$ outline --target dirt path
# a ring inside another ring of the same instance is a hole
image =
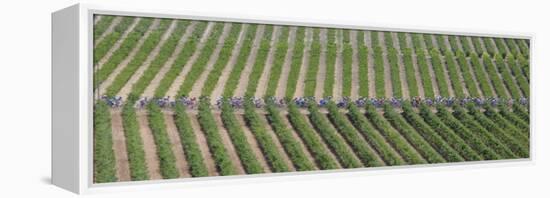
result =
[[[128,34],[130,34],[137,25],[141,19],[142,18],[136,18],[130,26],[120,37],[112,46],[104,56],[97,62],[96,66],[97,70],[101,69],[103,66],[120,47],[125,39],[127,38]]]
[[[266,173],[270,173],[271,172],[270,167],[267,162],[266,159],[263,154],[261,148],[258,143],[255,137],[247,125],[242,115],[235,115],[238,121],[240,126],[242,126],[242,129],[251,148],[256,158],[259,162]]]
[[[294,139],[300,144],[302,149],[309,161],[316,167],[313,169],[318,170],[318,166],[315,159],[311,153],[308,148],[300,137],[296,132],[288,119],[287,114],[286,112],[281,112],[282,120],[288,128],[290,132],[291,132]]]
[[[125,98],[131,93],[133,86],[141,77],[145,71],[156,57],[159,53],[162,47],[167,40],[171,34],[173,30],[172,26],[169,27],[171,28],[167,30],[163,35],[161,39],[155,47],[149,54],[149,55],[139,68],[136,70],[132,76],[119,92],[117,95],[122,97]]]
[[[140,132],[143,142],[144,149],[145,153],[146,162],[149,174],[151,180],[155,180],[162,179],[162,176],[160,172],[160,165],[157,153],[153,135],[151,129],[150,131],[147,115],[144,111],[138,111],[137,114],[139,125]]]
[[[145,33],[142,38],[138,40],[138,42],[134,48],[130,53],[113,71],[101,84],[97,89],[96,87],[95,93],[97,93],[101,95],[106,92],[106,90],[113,82],[122,70],[132,61],[137,53],[138,52],[148,36],[150,35],[153,30],[155,30],[158,25],[160,21],[161,20],[154,20],[152,25],[150,27]]]
[[[243,42],[243,40],[249,26],[248,24],[244,24],[242,25],[242,29],[241,31],[230,58],[229,58],[228,62],[224,68],[213,91],[212,90],[211,98],[211,102],[215,104],[215,101],[218,97],[223,95],[224,88],[227,81],[231,72],[233,69],[241,50]]]
[[[224,45],[225,41],[225,40],[228,36],[231,29],[232,23],[226,23],[224,26],[223,31],[217,42],[216,46],[212,54],[210,55],[209,60],[205,66],[204,70],[200,75],[200,76],[196,81],[194,85],[189,94],[189,96],[195,97],[199,97],[202,95],[201,92],[207,78],[214,66],[214,65],[217,61],[220,54],[220,52]],[[241,32],[242,34],[242,28],[241,30],[240,34]]]
[[[368,76],[369,96],[367,97],[371,98],[376,97],[376,93],[374,67],[374,55],[373,57],[374,50],[372,44],[371,37],[372,31],[365,31],[365,43],[368,49],[368,55],[367,59],[368,65],[367,72],[368,70]]]
[[[186,29],[185,33],[182,36],[178,42],[175,49],[172,54],[165,63],[162,67],[157,74],[146,88],[143,93],[141,97],[153,97],[157,88],[167,72],[168,72],[173,65],[176,60],[183,49],[186,42],[189,37],[191,36],[196,24],[196,22],[192,22]]]
[[[131,181],[129,163],[128,158],[125,137],[122,119],[120,111],[111,110],[112,126],[113,148],[115,154],[116,164],[116,170],[118,181]]]
[[[287,81],[289,72],[290,71],[291,61],[293,54],[295,40],[297,29],[297,27],[291,27],[290,30],[288,39],[289,43],[284,63],[282,67],[282,70],[280,78],[278,82],[278,83],[275,96],[279,98],[283,98],[285,96],[286,86]]]
[[[236,174],[244,174],[247,172],[245,172],[242,164],[239,157],[238,156],[233,144],[226,130],[223,126],[223,123],[219,112],[213,112],[215,120],[219,130],[221,138],[225,146],[227,152],[229,156],[233,163],[232,163],[235,167]]]
[[[343,53],[342,55],[343,49],[343,38],[342,36],[343,32],[341,29],[336,31],[336,38],[335,40],[337,48],[336,56],[336,60],[334,68],[335,69],[334,74],[335,79],[334,80],[334,85],[332,97],[333,95],[334,99],[338,100],[342,97],[343,85]]]
[[[201,129],[200,125],[198,122],[196,114],[187,113],[190,119],[191,127],[195,130],[193,130],[196,136],[197,142],[201,151],[202,156],[204,160],[204,162],[207,167],[209,176],[215,176],[219,175],[216,168],[216,165],[211,155],[211,153],[205,136]]]
[[[403,59],[403,54],[399,44],[399,40],[396,32],[390,32],[390,33],[392,37],[394,48],[396,49],[397,53],[397,60],[399,68],[399,74],[401,83],[402,91],[403,98],[410,98],[410,92],[407,79],[404,62]]]
[[[390,64],[388,60],[388,53],[387,46],[385,46],[385,36],[384,32],[377,32],[379,35],[379,37],[383,52],[384,70],[385,84],[384,82],[385,88],[385,96],[386,98],[390,98],[394,96],[393,93],[393,83],[391,79],[391,68]]]
[[[300,97],[304,96],[305,82],[306,75],[308,71],[309,67],[309,62],[311,47],[312,41],[313,31],[310,27],[305,29],[304,47],[301,66],[298,78],[294,95],[296,97]]]
[[[273,32],[270,45],[271,46],[268,53],[266,61],[266,64],[262,74],[259,80],[255,96],[256,97],[260,98],[264,96],[267,88],[269,78],[272,65],[275,58],[275,52],[277,47],[276,44],[278,40],[280,30],[281,30],[280,26],[274,26]]]
[[[94,41],[94,47],[103,40],[106,36],[110,34],[114,31],[114,27],[115,27],[121,22],[122,18],[123,17],[115,17],[111,22],[111,23],[107,29],[95,40]],[[98,21],[100,20],[96,20],[96,22]]]
[[[315,98],[319,99],[323,97],[324,85],[325,78],[326,74],[326,61],[327,41],[327,29],[323,28],[324,29],[320,29],[320,33],[319,37],[321,45],[320,57],[319,64],[318,72],[316,77]]]
[[[414,50],[414,48],[411,48],[412,52],[411,56],[412,58],[412,62],[418,89],[419,93],[419,96],[425,98],[425,91],[423,86],[423,82],[420,74],[418,66],[416,53]],[[408,44],[407,46],[412,46],[412,37],[409,33],[405,33],[406,37],[406,40]]]
[[[215,24],[214,22],[209,22],[199,42],[196,47],[195,51],[185,64],[179,75],[175,78],[171,85],[166,94],[166,96],[168,96],[171,98],[175,98],[178,92],[180,87],[183,83],[192,66],[195,62],[199,56],[203,49],[206,42],[206,41],[210,35]]]
[[[258,52],[261,44],[261,40],[263,36],[263,34],[265,30],[265,25],[258,25],[256,33],[251,50],[244,68],[240,76],[240,80],[235,91],[235,96],[244,96],[245,93],[248,85],[248,79],[255,61]]]
[[[173,113],[164,112],[165,126],[166,124],[167,133],[169,137],[171,145],[172,150],[174,154],[176,161],[176,168],[177,168],[180,175],[180,177],[191,177],[188,164],[186,160],[185,155],[179,135],[179,133],[175,124]]]
[[[359,89],[360,85],[359,74],[359,60],[358,55],[357,36],[357,31],[353,30],[351,31],[350,32],[350,37],[352,49],[352,78],[351,94],[350,94],[352,99],[357,99],[359,96]]]

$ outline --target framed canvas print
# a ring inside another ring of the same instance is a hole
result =
[[[428,168],[438,166],[472,166],[477,164],[530,162],[532,150],[530,119],[530,56],[531,36],[506,34],[407,29],[315,23],[304,21],[282,21],[259,18],[255,19],[211,14],[188,15],[184,13],[114,9],[88,5],[75,5],[52,14],[53,77],[52,179],[54,184],[77,193],[93,192],[121,188],[146,188],[164,185],[183,186],[195,183],[226,182],[283,176],[300,176],[312,174],[397,169]]]

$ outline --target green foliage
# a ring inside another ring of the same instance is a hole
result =
[[[444,70],[444,66],[441,61],[441,55],[439,51],[440,50],[433,49],[429,52],[431,53],[431,58],[432,66],[435,76],[436,81],[438,85],[439,95],[444,97],[448,97],[450,96],[450,92],[449,92],[445,74]]]
[[[364,41],[364,31],[358,31],[357,34],[357,40],[358,58],[359,86],[359,94],[357,94],[361,97],[368,97],[369,93],[368,71],[368,49]]]
[[[385,76],[384,67],[385,67],[383,57],[383,52],[381,47],[379,46],[375,46],[374,49],[374,63],[375,81],[376,97],[381,98],[385,97],[385,84],[386,84],[385,80]]]
[[[516,80],[523,94],[523,96],[528,97],[530,96],[530,90],[529,83],[523,74],[522,75],[523,72],[516,62],[515,58],[512,54],[508,54],[506,57],[506,66],[510,69],[513,76]]]
[[[482,37],[484,38],[480,38],[482,39],[486,49],[488,53],[492,56],[493,56],[497,55],[497,51],[495,46],[494,45],[492,41],[492,38],[486,37]]]
[[[171,149],[171,142],[167,132],[165,123],[164,114],[159,107],[152,103],[148,107],[148,118],[149,126],[152,132],[154,139],[156,147],[157,154],[159,161],[161,174],[165,179],[176,178],[180,176],[178,171],[176,167],[176,160],[173,152]]]
[[[427,162],[432,163],[442,163],[446,161],[425,139],[410,125],[405,121],[401,115],[396,112],[395,108],[388,104],[384,106],[384,115],[387,120],[397,129],[424,158]]]
[[[317,83],[317,77],[319,66],[320,57],[321,51],[321,46],[319,37],[320,29],[316,27],[313,31],[313,39],[311,45],[311,49],[309,53],[309,64],[307,68],[307,71],[304,84],[304,96],[314,96]]]
[[[398,62],[398,56],[397,51],[395,48],[391,47],[387,47],[387,58],[389,63],[390,69],[391,79],[392,83],[393,97],[399,98],[403,97],[401,84],[400,73]]]
[[[482,40],[482,38],[478,37],[469,37],[472,41],[472,43],[474,47],[476,53],[478,54],[482,54],[486,52],[483,48],[480,40]],[[472,56],[471,54],[470,56]]]
[[[114,32],[106,36],[98,43],[96,45],[93,50],[93,64],[95,65],[108,53],[115,42],[120,39],[121,35],[121,34],[117,32]]]
[[[267,127],[266,123],[262,121],[255,109],[256,108],[249,99],[245,104],[245,112],[244,116],[247,124],[254,135],[267,161],[271,168],[272,172],[288,172],[289,169],[284,161],[281,154],[277,148],[274,141],[267,131]]]
[[[473,149],[484,159],[487,160],[502,159],[496,152],[491,149],[488,145],[491,145],[492,141],[486,141],[480,137],[479,133],[474,133],[469,129],[460,121],[454,118],[450,112],[444,106],[440,105],[436,107],[438,111],[437,114],[438,118],[440,119],[442,123],[450,128],[459,136]]]
[[[357,130],[364,136],[365,140],[369,142],[372,147],[377,151],[379,155],[384,161],[388,165],[403,165],[407,163],[400,157],[398,153],[393,150],[391,146],[387,143],[385,138],[371,125],[367,119],[359,110],[355,105],[350,105],[348,109],[348,116],[350,120]]]
[[[112,23],[115,18],[115,16],[106,15],[102,15],[98,22],[95,22],[97,23],[93,25],[93,35],[94,41],[96,40],[103,35],[104,32],[110,27]]]
[[[308,115],[313,126],[324,140],[328,147],[332,150],[342,166],[345,168],[354,168],[361,167],[361,163],[355,158],[351,150],[347,149],[346,143],[343,138],[340,137],[327,119],[324,114],[321,113],[315,103],[309,104],[309,115]]]
[[[479,138],[483,140],[483,142],[500,156],[499,160],[500,159],[505,159],[516,158],[516,155],[492,133],[487,130],[478,122],[470,115],[468,113],[465,109],[459,106],[455,106],[453,114],[456,120],[457,120],[470,130],[475,135]],[[444,117],[448,117],[447,112],[439,108],[438,115],[443,118]],[[452,118],[448,118],[446,119],[452,120]]]
[[[500,78],[498,73],[489,55],[490,54],[484,53],[482,56],[485,67],[488,75],[491,80],[494,89],[498,97],[503,98],[508,98],[507,92],[506,91],[504,87],[504,82]]]
[[[323,170],[330,169],[334,169],[338,168],[337,162],[329,155],[330,151],[323,147],[323,143],[321,139],[314,133],[316,133],[309,124],[307,120],[304,119],[303,115],[295,104],[291,103],[288,107],[288,114],[289,120],[291,124],[294,128],[297,133],[301,138],[314,158],[319,168]]]
[[[380,32],[378,31],[370,31],[371,41],[371,46],[380,46],[379,35]]]
[[[515,56],[522,56],[522,55],[518,46],[514,40],[515,39],[507,38],[506,37],[505,41],[507,45],[507,46],[510,50],[511,53]]]
[[[95,105],[94,112],[94,139],[93,144],[94,154],[93,159],[94,181],[96,183],[100,183],[113,182],[117,181],[116,170],[116,161],[113,149],[112,147],[113,143],[111,129],[111,118],[108,106],[104,102],[100,102]]]
[[[222,107],[221,115],[222,121],[232,141],[234,147],[247,174],[255,174],[264,172],[262,167],[255,155],[250,145],[247,141],[247,138],[242,128],[240,127],[246,127],[240,125],[240,124],[235,116],[234,111],[229,102],[223,102]]]
[[[427,60],[426,55],[423,49],[418,49],[416,52],[417,57],[417,61],[419,72],[421,77],[422,83],[424,90],[424,94],[426,98],[431,98],[435,97],[434,89],[432,83],[431,79],[432,79],[429,72],[429,67],[427,63]]]
[[[208,176],[208,170],[204,162],[204,159],[201,153],[194,130],[191,126],[191,121],[185,110],[186,107],[180,103],[177,103],[174,109],[174,121],[177,128],[178,132],[188,165],[190,170],[190,174],[194,177],[199,177]]]
[[[447,35],[452,51],[456,53],[456,52],[464,50],[460,47],[462,46],[459,46],[458,41],[458,36],[452,35]]]
[[[248,83],[246,91],[244,96],[254,96],[258,85],[258,81],[259,81],[265,67],[267,58],[270,51],[271,46],[270,41],[271,43],[271,37],[267,37],[267,35],[272,35],[273,26],[267,26],[264,32],[264,36],[260,43],[260,47],[258,50],[254,64],[250,73],[248,77]]]
[[[305,36],[305,28],[303,27],[299,27],[297,31],[291,60],[290,69],[286,83],[285,96],[287,98],[293,98],[296,89],[296,85],[299,77],[300,71],[302,67],[302,61],[304,52],[305,44],[304,38]]]
[[[326,58],[325,60],[326,64],[326,68],[324,84],[324,89],[323,97],[332,96],[335,82],[335,67],[336,61],[337,47],[335,41],[335,30],[333,29],[329,29],[327,35],[327,45]]]
[[[198,111],[197,117],[202,130],[205,135],[211,155],[215,162],[217,168],[220,175],[234,175],[235,173],[234,165],[232,164],[231,159],[225,147],[223,142],[213,114],[212,113],[210,107],[210,102],[208,98],[201,98],[199,102]]]
[[[502,80],[506,86],[512,98],[517,98],[515,99],[522,97],[521,92],[515,80],[503,59],[500,55],[496,55],[494,58],[496,65],[498,71],[502,77]]]
[[[507,134],[517,141],[523,145],[529,145],[529,131],[527,130],[522,130],[517,127],[511,123],[502,116],[493,108],[488,105],[485,107],[485,111],[484,114],[490,119],[499,127],[507,132]]]
[[[463,98],[465,97],[462,83],[461,82],[459,76],[458,69],[455,62],[455,55],[449,50],[447,50],[445,54],[445,61],[447,68],[448,73],[451,83],[452,87],[454,91],[455,97],[459,98]]]
[[[243,25],[239,23],[234,23],[236,24],[232,24],[229,34],[225,39],[222,47],[214,64],[212,68],[209,72],[201,91],[201,95],[210,96],[212,92],[217,84],[218,80],[222,74],[223,70],[226,66],[232,54],[240,34],[242,26]]]
[[[461,44],[463,48],[466,55],[466,56],[470,56],[475,52],[470,43],[468,40],[469,37],[465,36],[459,36]]]
[[[424,119],[434,130],[438,132],[438,134],[444,138],[448,144],[452,147],[468,161],[482,160],[483,158],[476,153],[470,146],[453,131],[447,126],[432,112],[430,108],[423,104],[420,108],[420,114]]]
[[[149,178],[143,143],[140,132],[140,128],[138,122],[135,110],[132,103],[126,103],[123,108],[122,113],[124,133],[125,135],[129,166],[130,170],[130,174],[132,181],[144,180],[148,180]]]
[[[409,46],[407,42],[407,37],[406,33],[402,32],[398,32],[397,34],[399,43],[399,48],[402,50],[409,48]]]
[[[281,143],[287,154],[297,170],[302,171],[314,170],[316,165],[309,161],[303,149],[304,149],[291,133],[293,133],[288,127],[280,113],[277,107],[273,104],[269,103],[266,108],[267,114],[267,119],[272,127],[274,132]]]
[[[435,48],[432,36],[431,34],[423,34],[422,33],[423,37],[426,47],[427,50],[431,50]]]
[[[413,97],[420,96],[414,68],[412,56],[412,49],[410,48],[402,48],[402,50],[401,50],[403,54],[402,58],[403,58],[404,67],[406,75],[406,80],[408,85],[409,93],[410,97]]]
[[[175,60],[168,71],[161,80],[156,88],[154,93],[155,97],[165,97],[166,93],[174,81],[181,72],[184,66],[186,65],[190,58],[196,51],[197,44],[199,43],[202,36],[203,35],[207,25],[207,22],[198,22],[195,26],[193,31],[187,39],[183,45],[183,49],[181,51],[177,56]]]
[[[384,40],[386,48],[394,47],[394,42],[392,37],[391,32],[387,31],[382,33],[384,34]]]
[[[188,27],[189,21],[178,21],[176,27],[168,39],[164,43],[160,48],[159,53],[155,57],[139,79],[136,83],[132,85],[132,89],[131,93],[137,96],[141,95],[166,62],[172,55],[177,45],[185,31],[186,28]]]
[[[464,161],[464,158],[456,151],[433,129],[415,112],[410,104],[406,103],[403,106],[403,111],[402,115],[417,131],[419,133],[423,136],[425,140],[431,144],[448,162],[457,162]]]
[[[503,38],[492,38],[494,41],[496,45],[500,56],[505,57],[508,53],[507,49],[508,49],[505,42]],[[511,51],[513,55],[514,53],[510,48],[510,53]]]
[[[349,43],[344,43],[343,45],[342,58],[342,64],[343,62],[342,69],[342,96],[347,97],[351,96],[352,84],[352,66],[353,52],[352,45]]]
[[[469,106],[468,109],[469,113],[483,126],[489,131],[493,133],[500,141],[504,143],[517,155],[523,158],[529,158],[529,145],[521,144],[521,142],[513,137],[509,134],[509,130],[504,130],[501,128],[477,109],[473,106]]]
[[[491,87],[490,83],[484,68],[481,64],[477,54],[473,53],[470,57],[471,64],[478,83],[480,87],[484,97],[488,98],[489,97],[494,97],[493,91]]]
[[[388,121],[384,119],[384,117],[379,114],[376,108],[372,105],[367,105],[366,110],[366,115],[372,123],[378,130],[395,149],[403,158],[408,164],[422,164],[427,163],[415,150],[407,141],[407,140],[402,137],[400,133],[395,130]]]
[[[522,69],[523,73],[527,79],[528,82],[530,80],[529,65],[529,60],[528,60],[523,56],[520,55],[516,57],[517,62],[518,62]]]
[[[202,73],[206,68],[212,54],[216,48],[219,38],[223,31],[224,27],[224,23],[216,23],[213,28],[211,33],[203,47],[200,54],[191,67],[182,84],[179,89],[177,96],[187,95],[191,90],[195,84],[195,83],[200,77]]]
[[[520,49],[522,56],[528,57],[530,56],[530,52],[529,41],[528,39],[515,39],[516,42]]]
[[[421,34],[417,33],[410,33],[410,34],[412,38],[412,46],[416,52],[417,51],[424,50],[423,45],[423,41],[421,40],[422,38]]]
[[[228,79],[224,86],[224,91],[223,96],[228,97],[233,96],[234,92],[237,87],[239,83],[241,74],[246,64],[248,58],[250,54],[251,50],[253,44],[257,29],[257,25],[252,25],[252,24],[248,26],[247,31],[244,38],[239,54],[231,72],[229,75]]]
[[[516,103],[514,103],[513,106],[513,112],[522,119],[526,122],[529,123],[530,119],[529,113],[527,109],[524,107]]]
[[[475,82],[471,72],[472,72],[469,65],[468,61],[462,51],[456,51],[456,56],[459,67],[461,71],[462,76],[470,97],[480,97],[478,88]]]
[[[289,27],[284,25],[282,29],[277,43],[275,52],[274,56],[274,60],[271,67],[269,79],[265,95],[268,96],[275,96],[278,85],[279,80],[282,72],[282,68],[284,64],[288,49],[289,45],[288,37],[289,35]]]
[[[529,123],[523,120],[514,113],[509,110],[506,106],[502,105],[503,106],[499,107],[499,113],[512,124],[522,130],[527,132],[527,136],[529,137],[529,129],[530,131]]]
[[[440,52],[443,53],[448,50],[453,50],[448,48],[446,43],[445,41],[445,37],[443,35],[437,34],[439,35],[434,35],[436,39],[438,46]]]

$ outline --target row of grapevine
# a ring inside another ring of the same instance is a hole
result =
[[[195,129],[191,128],[191,122],[184,105],[178,103],[174,110],[174,121],[176,126],[178,130],[178,134],[180,138],[183,150],[184,150],[187,163],[189,167],[189,172],[193,177],[197,177],[208,176],[208,170],[205,164],[203,156],[199,147],[195,133]]]
[[[475,51],[472,47],[467,36],[459,36],[460,42],[464,51],[466,55],[467,56],[471,56]]]
[[[518,88],[518,84],[512,75],[506,64],[504,60],[500,55],[496,55],[494,59],[495,59],[496,66],[498,71],[501,75],[502,76],[502,80],[506,86],[512,98],[519,98],[522,96],[519,86]]]
[[[104,15],[94,24],[93,31],[93,36],[94,40],[96,40],[103,35],[103,34],[112,24],[115,18],[115,16]]]
[[[401,51],[403,55],[402,57],[406,76],[406,80],[408,87],[409,91],[409,95],[412,99],[412,97],[420,96],[414,66],[412,54],[412,49],[410,48],[402,48]]]
[[[379,46],[375,46],[373,50],[374,50],[374,64],[375,80],[374,78],[376,97],[380,98],[385,97],[385,91],[386,93],[385,84],[385,74],[384,69],[385,67],[383,57],[383,52],[381,47]]]
[[[427,162],[432,163],[442,163],[446,161],[425,139],[410,125],[401,116],[391,105],[384,105],[384,117],[400,132],[423,157]]]
[[[336,30],[334,29],[328,29],[327,38],[326,60],[325,58],[326,65],[326,69],[324,83],[324,89],[323,87],[324,92],[323,95],[324,97],[333,95],[334,84],[335,74],[335,67],[336,61],[337,47],[335,42],[336,34]]]
[[[293,132],[285,122],[280,114],[279,109],[273,104],[268,104],[266,108],[267,114],[267,118],[274,132],[281,143],[286,152],[290,159],[293,163],[296,170],[300,171],[315,170],[315,165],[309,161],[303,149],[304,149],[292,134]]]
[[[93,60],[93,64],[96,65],[111,49],[111,48],[115,42],[119,40],[122,36],[136,19],[135,19],[131,17],[125,17],[121,19],[121,20],[114,28],[113,32],[108,35],[106,35],[99,43],[98,42],[94,48]],[[144,24],[143,20],[148,21],[152,21],[152,19],[143,19],[139,22]]]
[[[191,90],[205,69],[211,57],[217,46],[219,38],[222,34],[224,27],[224,23],[216,23],[212,30],[211,34],[208,38],[202,49],[201,53],[191,67],[183,82],[179,87],[178,96],[187,95]],[[235,28],[232,24],[231,29]]]
[[[473,53],[470,57],[470,59],[474,73],[481,90],[484,97],[494,97],[495,95],[492,88],[486,73],[484,67],[481,63],[477,55],[478,54]]]
[[[270,72],[269,79],[265,95],[268,96],[274,96],[276,92],[279,80],[282,72],[282,68],[284,64],[288,49],[289,45],[289,31],[290,31],[288,26],[283,26],[282,30],[277,43],[275,52],[274,56],[274,60]]]
[[[244,96],[254,96],[258,85],[258,81],[259,81],[265,67],[267,58],[270,51],[272,34],[273,30],[273,26],[267,26],[264,31],[263,39],[260,42],[260,46],[258,50],[254,64],[250,73],[248,77],[248,83],[246,91]]]
[[[511,136],[523,145],[525,145],[529,144],[528,130],[522,130],[516,126],[512,124],[502,116],[494,109],[488,106],[486,106],[484,114],[490,119],[501,128],[509,132],[510,136]]]
[[[243,24],[233,24],[230,31],[228,36],[225,40],[217,58],[217,59],[212,68],[209,72],[201,91],[201,95],[209,96],[214,89],[217,84],[219,78],[222,74],[223,69],[227,64],[232,54],[240,34]]]
[[[456,59],[460,68],[460,70],[470,97],[480,97],[479,91],[473,76],[472,77],[472,72],[469,65],[468,61],[462,51],[456,51]]]
[[[482,57],[485,68],[497,95],[497,96],[502,97],[508,97],[507,92],[504,86],[504,84],[500,78],[500,76],[497,71],[488,53],[483,53]]]
[[[461,121],[455,119],[452,115],[445,107],[441,106],[437,106],[437,111],[438,109],[437,115],[443,124],[449,127],[473,149],[478,152],[478,154],[486,160],[502,159],[490,146],[492,142],[491,140],[487,141],[487,139],[482,138],[480,134],[473,132],[465,126],[463,124]]]
[[[428,98],[432,98],[435,97],[435,94],[433,86],[431,79],[432,79],[429,72],[429,67],[427,63],[427,60],[426,55],[423,49],[419,48],[416,51],[417,60],[419,73],[420,73],[422,83],[424,91],[424,96]]]
[[[93,168],[94,172],[94,182],[99,183],[112,182],[117,181],[116,170],[116,161],[112,145],[113,145],[111,119],[109,108],[105,103],[99,102],[94,107],[94,139],[93,144],[94,154],[93,158],[94,158]]]
[[[123,61],[127,58],[130,53],[135,47],[143,35],[139,33],[135,32],[131,32],[122,42],[119,48],[115,50],[104,65],[98,70],[94,74],[94,87],[96,87],[102,83],[119,65]],[[142,20],[137,26],[147,26],[147,27],[151,25],[152,21],[148,20]]]
[[[155,90],[154,97],[165,97],[166,93],[174,81],[181,72],[183,68],[189,60],[194,53],[196,53],[198,43],[199,43],[204,32],[206,28],[207,24],[206,22],[198,22],[194,27],[194,29],[190,36],[187,39],[183,45],[183,49],[181,51],[177,56],[175,60],[168,71],[163,77],[159,83],[159,84]]]
[[[484,38],[480,38],[483,42],[486,49],[486,52],[490,54],[492,56],[498,55],[497,54],[497,50],[493,43],[491,38],[487,37],[482,37]]]
[[[145,159],[145,154],[143,142],[140,134],[140,130],[135,110],[132,103],[128,103],[124,105],[122,112],[123,125],[127,149],[131,180],[135,181],[138,180],[148,180],[149,176],[147,166]]]
[[[265,157],[267,162],[270,166],[273,172],[285,172],[289,171],[289,169],[284,161],[282,155],[277,148],[273,139],[268,133],[266,123],[263,122],[255,110],[256,109],[251,102],[245,102],[245,111],[244,116],[247,124],[251,130],[255,137]]]
[[[330,103],[328,107],[329,114],[328,115],[332,122],[334,126],[338,131],[342,135],[354,151],[357,156],[365,166],[370,167],[383,166],[384,162],[379,160],[375,151],[371,149],[366,141],[361,137],[359,133],[348,120],[346,116],[341,113],[334,103]]]
[[[496,45],[499,52],[498,55],[504,57],[508,54],[511,53],[509,49],[506,45],[503,38],[492,38]]]
[[[172,55],[180,39],[184,33],[186,28],[188,27],[189,21],[178,21],[175,29],[169,37],[160,48],[159,52],[152,61],[147,68],[140,77],[138,81],[134,84],[132,86],[131,94],[138,96],[140,96],[156,75]]]
[[[435,130],[431,128],[431,126],[426,123],[423,118],[418,115],[414,110],[410,104],[404,104],[403,107],[403,111],[402,115],[424,138],[426,140],[449,162],[455,162],[464,161],[464,158],[447,143]]]
[[[479,55],[480,55],[486,52],[483,48],[481,41],[480,42],[481,38],[479,37],[469,37],[471,40],[476,53]]]
[[[355,105],[350,105],[348,109],[349,109],[348,114],[350,120],[355,127],[364,137],[372,146],[378,153],[387,165],[403,165],[407,163],[400,157],[398,153],[393,150],[391,146],[387,143],[386,139],[375,129],[367,119],[359,110]]]
[[[462,83],[460,80],[460,74],[455,62],[455,56],[452,51],[448,50],[445,53],[445,64],[447,67],[448,74],[449,76],[455,97],[462,98],[465,96],[463,88]]]
[[[342,92],[342,96],[347,97],[351,96],[352,88],[354,86],[352,83],[352,70],[353,50],[352,45],[349,40],[349,34],[344,34],[348,37],[347,42],[342,43]]]
[[[368,49],[364,41],[364,32],[362,31],[358,31],[357,34],[357,41],[358,67],[359,85],[355,85],[355,86],[359,86],[359,93],[358,95],[363,97],[367,97],[369,92],[368,67]]]
[[[345,168],[354,168],[361,167],[361,163],[355,158],[353,152],[347,148],[345,140],[338,136],[336,131],[331,125],[325,115],[320,112],[318,108],[315,104],[310,104],[308,110],[309,108],[309,115],[308,115],[313,126],[327,145],[332,150],[342,166]]]
[[[311,49],[309,53],[309,63],[307,69],[306,75],[304,81],[304,96],[314,96],[317,83],[317,77],[319,66],[321,50],[321,45],[319,36],[320,32],[320,28],[314,28],[313,30],[313,34],[311,46]]]
[[[292,98],[294,95],[296,89],[296,85],[298,80],[299,75],[301,71],[305,45],[305,40],[304,42],[305,34],[305,28],[303,27],[299,27],[297,31],[291,60],[290,69],[286,83],[285,96],[287,98]]]
[[[513,75],[519,85],[524,97],[529,97],[530,93],[529,83],[523,74],[523,72],[520,67],[516,64],[516,61],[513,55],[509,54],[506,57],[506,64],[511,71],[512,75]]]
[[[438,35],[434,35],[436,39],[440,53],[444,53],[449,50],[453,50],[448,48],[446,43],[445,40],[447,40],[443,35],[439,34]]]
[[[503,106],[499,107],[499,113],[505,118],[512,124],[515,126],[519,127],[522,130],[527,132],[527,134],[525,135],[529,136],[529,123],[524,121],[513,112],[510,111],[507,107]]]
[[[167,179],[172,178],[176,178],[180,176],[178,171],[176,167],[176,159],[173,152],[171,148],[171,142],[168,135],[165,123],[164,114],[158,106],[152,104],[148,106],[148,122],[155,142],[157,154],[160,166],[160,171],[163,178]]]
[[[401,98],[403,97],[401,83],[400,73],[399,67],[397,50],[393,47],[388,47],[387,45],[387,57],[389,64],[390,68],[393,96],[397,98]]]
[[[299,110],[297,106],[293,104],[289,104],[288,109],[288,117],[291,124],[294,128],[305,144],[308,148],[308,149],[315,159],[320,169],[324,170],[327,169],[333,169],[338,168],[338,164],[330,155],[328,150],[323,147],[323,143],[321,139],[316,136],[315,132],[303,117],[304,116]]]
[[[522,119],[529,124],[530,118],[529,114],[528,109],[526,109],[522,106],[518,104],[514,103],[513,106],[513,112]]]
[[[367,105],[366,110],[366,116],[371,122],[375,127],[386,139],[395,149],[403,158],[404,162],[405,160],[407,164],[420,164],[427,163],[415,150],[407,141],[406,139],[402,137],[400,133],[395,130],[388,121],[384,119],[373,105]]]
[[[133,58],[120,73],[118,73],[113,82],[107,87],[106,91],[106,95],[111,96],[115,96],[125,85],[131,77],[139,68],[145,61],[153,49],[157,46],[161,39],[161,38],[167,29],[160,30],[153,30],[145,40]]]
[[[239,83],[241,74],[246,64],[247,60],[250,55],[257,29],[258,25],[251,25],[247,28],[241,48],[236,61],[231,72],[230,73],[226,83],[225,82],[224,88],[223,95],[228,97],[232,96]]]
[[[464,51],[463,50],[459,45],[458,40],[458,36],[452,35],[447,35],[448,40],[451,47],[451,50],[456,53],[456,52],[460,51]]]
[[[247,174],[264,173],[263,169],[260,163],[254,154],[250,145],[247,140],[246,136],[240,124],[235,116],[233,109],[228,102],[223,102],[222,107],[221,115],[222,121],[229,135],[242,164]]]
[[[432,67],[434,72],[437,85],[438,85],[439,95],[445,97],[449,97],[450,95],[450,91],[449,91],[444,69],[444,66],[441,61],[441,55],[439,51],[440,50],[433,49],[430,51],[431,57]]]
[[[224,144],[214,117],[211,111],[210,104],[210,100],[203,98],[199,101],[198,112],[197,117],[202,131],[205,135],[207,142],[211,155],[215,162],[217,168],[220,175],[231,175],[235,174],[235,170],[230,157],[226,148]]]

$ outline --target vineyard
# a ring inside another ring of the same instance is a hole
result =
[[[529,75],[530,43],[525,39],[357,30],[292,26],[96,15],[93,34],[94,105],[94,179],[95,183],[215,176],[424,164],[526,158],[530,157]]]

